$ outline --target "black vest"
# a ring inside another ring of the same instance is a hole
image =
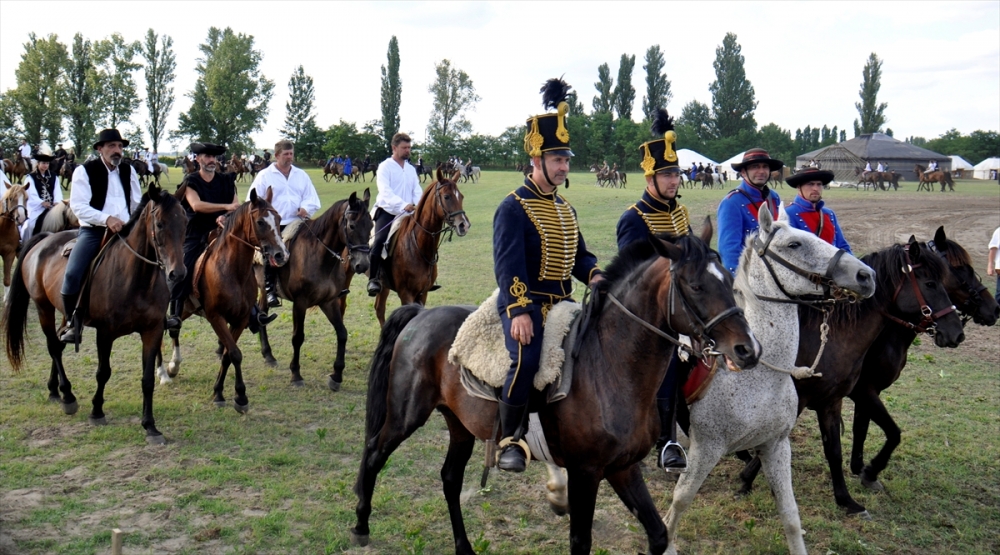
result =
[[[108,191],[108,168],[99,156],[97,159],[87,162],[83,166],[88,176],[91,189],[91,197],[89,205],[99,211],[103,211]],[[118,168],[122,187],[125,197],[128,212],[131,216],[131,193],[130,182],[132,167],[128,164],[120,164]]]
[[[54,192],[56,184],[56,175],[50,172],[43,176],[37,172],[30,174],[38,195],[43,201],[53,202],[54,198]]]

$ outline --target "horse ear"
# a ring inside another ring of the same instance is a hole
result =
[[[151,199],[159,199],[161,194],[161,190],[155,183],[149,184],[148,192]]]
[[[439,183],[440,182],[444,180],[444,177],[442,171],[440,167],[438,167],[436,173],[436,179]]]
[[[915,235],[911,234],[911,235],[907,241],[908,244],[916,243],[917,241]]]
[[[933,239],[935,244],[942,252],[946,245],[947,239],[943,226],[940,226],[936,231]]]
[[[255,187],[254,189],[251,189],[249,199],[251,203],[256,203],[258,199],[258,195]]]
[[[267,191],[265,194],[264,200],[268,202],[269,204],[272,202],[273,194],[273,188],[269,187],[268,187]]]
[[[356,192],[352,192],[348,200],[349,204],[355,204],[357,201],[357,196]]]
[[[770,234],[772,231],[773,223],[773,219],[770,208],[766,202],[763,202],[758,211],[758,219],[761,231],[765,234]]]
[[[369,188],[365,188],[362,199],[366,205],[369,202],[371,197]]]
[[[710,216],[706,216],[704,222],[702,230],[700,237],[702,241],[706,243],[706,245],[710,243],[714,233],[714,228],[712,224]]]
[[[909,257],[911,262],[916,262],[920,257],[920,247],[919,243],[914,240],[909,243],[907,247]]]
[[[648,235],[648,239],[658,254],[673,261],[676,261],[680,259],[683,253],[682,249],[676,245],[667,241],[661,239],[652,234]]]

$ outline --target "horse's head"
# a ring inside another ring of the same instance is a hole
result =
[[[928,247],[917,242],[912,236],[908,244],[895,246],[888,251],[889,256],[881,260],[879,287],[887,294],[892,290],[892,297],[887,304],[889,317],[917,331],[927,330],[933,334],[937,347],[955,347],[964,340],[964,331],[960,318],[947,292],[960,289],[960,285],[942,258]]]
[[[747,295],[751,294],[813,299],[829,297],[833,291],[844,290],[865,298],[870,297],[875,291],[875,272],[868,266],[853,256],[833,246],[811,233],[793,228],[788,224],[786,213],[781,209],[779,222],[774,220],[766,202],[758,210],[759,230],[757,235],[748,237],[737,275],[737,288]]]
[[[710,219],[706,218],[701,236],[687,235],[679,237],[661,236],[650,236],[649,240],[658,254],[669,260],[669,280],[661,280],[656,297],[660,312],[671,329],[699,340],[706,352],[721,352],[741,368],[756,365],[762,351],[733,295],[733,279],[721,263],[719,255],[708,247],[714,231]]]
[[[168,289],[173,289],[174,285],[181,282],[186,277],[186,268],[184,264],[183,242],[185,237],[188,218],[182,204],[172,195],[162,190],[153,183],[145,195],[148,200],[145,207],[146,217],[145,231],[148,240],[154,247],[158,261],[163,267],[167,280]],[[72,213],[67,207],[68,214]]]
[[[0,206],[0,215],[11,218],[17,226],[22,225],[27,217],[27,209],[28,191],[26,185],[15,184],[11,186],[4,192]]]
[[[257,196],[256,189],[251,189],[249,214],[250,222],[250,227],[265,260],[273,266],[280,267],[288,262],[288,250],[281,237],[280,230],[280,216],[270,203],[273,197],[273,190],[269,187],[264,197]]]
[[[370,190],[366,188],[361,199],[358,198],[356,192],[352,192],[346,203],[341,226],[342,239],[347,246],[350,264],[356,274],[363,274],[369,269],[369,243],[373,227],[373,222],[369,213]]]
[[[962,314],[973,319],[979,325],[992,326],[1000,317],[1000,307],[994,297],[982,283],[980,278],[973,268],[971,258],[967,251],[959,244],[947,238],[943,226],[937,229],[932,242],[928,243],[929,247],[940,255],[949,267],[951,272],[957,283],[957,287],[948,289],[948,295]]]
[[[437,181],[428,187],[428,193],[432,194],[433,204],[436,215],[443,219],[446,226],[453,229],[461,237],[467,233],[471,224],[463,208],[463,196],[459,190],[455,180],[446,176],[440,168],[437,172]]]

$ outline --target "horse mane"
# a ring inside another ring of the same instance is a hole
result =
[[[66,213],[69,208],[68,204],[63,202],[58,202],[48,211],[43,221],[41,229],[42,232],[52,232],[63,229],[66,225],[67,214]]]
[[[219,234],[220,238],[234,231],[239,221],[254,209],[254,203],[248,201],[243,203],[235,210],[225,216],[224,222],[221,230]],[[224,243],[221,241],[214,241],[210,248],[218,249]]]
[[[935,242],[935,248],[944,255],[949,265],[953,267],[968,266],[974,266],[970,255],[962,246],[949,239],[942,244]]]
[[[1,213],[7,213],[7,201],[22,197],[26,200],[28,195],[27,190],[27,186],[22,184],[12,184],[4,193],[0,198],[0,202],[2,202],[3,212]]]
[[[129,220],[122,228],[119,234],[122,238],[127,238],[131,231],[149,203],[153,200],[148,192],[143,194],[139,205],[133,211]],[[161,205],[162,209],[166,210],[170,210],[179,203],[175,197],[161,189],[155,202]]]
[[[307,221],[304,225],[308,225],[317,236],[321,237],[333,227],[337,226],[337,220],[336,216],[339,212],[341,207],[349,202],[349,199],[342,199],[334,203],[327,211],[322,214],[319,218]]]
[[[612,284],[625,280],[641,267],[654,260],[659,256],[652,243],[648,240],[640,240],[632,243],[623,248],[612,260],[604,271],[604,278]],[[674,269],[677,270],[691,264],[699,268],[703,266],[713,252],[706,244],[695,236],[686,234],[678,236],[667,233],[662,233],[654,235],[658,239],[669,242],[682,249],[682,257],[674,263]]]

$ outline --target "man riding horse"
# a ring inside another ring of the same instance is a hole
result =
[[[717,213],[719,228],[718,247],[724,266],[735,275],[740,256],[743,250],[746,237],[759,229],[758,212],[761,205],[767,203],[774,219],[777,220],[781,202],[778,194],[767,186],[772,172],[776,172],[784,166],[783,162],[771,158],[766,150],[759,148],[754,148],[745,152],[741,162],[732,164],[732,168],[741,175],[742,181],[737,188],[729,192],[719,205]]]
[[[503,326],[504,338],[511,362],[501,394],[499,409],[501,437],[498,467],[505,471],[524,472],[529,451],[525,442],[528,400],[534,377],[538,370],[542,349],[542,334],[546,316],[554,305],[572,296],[572,276],[587,284],[603,279],[596,257],[588,251],[573,209],[555,190],[566,182],[572,153],[565,121],[568,108],[566,99],[570,86],[560,79],[549,79],[542,88],[543,105],[558,111],[534,116],[528,120],[524,145],[533,162],[533,172],[521,187],[510,193],[500,204],[495,213],[493,242],[494,270],[499,290],[497,305]],[[542,225],[541,222],[559,222],[559,225]]]
[[[58,176],[50,168],[50,164],[55,158],[47,148],[43,148],[36,155],[37,166],[36,171],[26,176],[26,183],[28,191],[28,200],[27,204],[28,218],[21,228],[21,235],[22,245],[26,243],[36,231],[36,227],[40,228],[46,214],[56,203],[63,202],[61,188],[57,186]]]
[[[411,214],[420,200],[422,192],[416,170],[409,162],[412,140],[406,133],[396,133],[391,140],[392,155],[378,166],[376,183],[378,191],[372,214],[375,233],[370,253],[369,278],[367,289],[369,296],[375,297],[381,292],[383,284],[379,272],[382,265],[382,251],[389,234],[392,221],[405,214]]]
[[[647,241],[650,234],[669,233],[676,236],[691,235],[688,209],[677,201],[680,182],[680,169],[675,147],[676,137],[672,120],[664,108],[657,110],[651,131],[657,139],[643,143],[639,148],[647,186],[640,200],[625,210],[617,225],[617,244],[620,251],[630,244],[639,241]],[[656,444],[657,450],[657,464],[666,471],[678,473],[686,471],[687,463],[685,454],[676,437],[676,412],[678,400],[677,376],[679,371],[676,353],[670,362],[665,376],[658,391],[656,403],[661,425],[660,434]]]

